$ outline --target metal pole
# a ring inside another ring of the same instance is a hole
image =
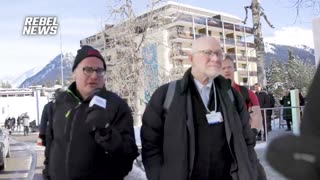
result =
[[[192,23],[193,35],[193,39],[196,39],[195,30],[195,26],[194,15],[192,15]]]
[[[265,123],[264,127],[265,139],[266,143],[268,138],[267,137],[268,135],[267,130],[267,126],[266,113],[266,109],[264,109],[264,125]]]
[[[39,120],[40,122],[39,118],[40,120],[39,113],[39,99],[38,94],[39,96],[38,91],[38,90],[36,87],[35,90],[36,94],[35,92],[36,98],[36,102],[37,116],[37,122],[38,126],[40,123]]]
[[[296,107],[290,109],[292,112],[292,128],[293,134],[298,135],[300,134],[300,125],[301,121],[300,116],[300,110],[299,91],[296,89],[290,91],[291,105],[292,107]]]

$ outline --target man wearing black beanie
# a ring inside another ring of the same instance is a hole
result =
[[[106,90],[105,85],[105,81],[106,65],[103,57],[98,51],[90,46],[83,46],[77,53],[72,69],[74,82],[69,86],[67,91],[61,93],[56,99],[52,122],[49,122],[47,130],[47,147],[49,151],[48,167],[49,173],[48,179],[58,180],[81,179],[99,179],[122,180],[129,172],[132,168],[132,163],[138,154],[134,136],[133,124],[133,120],[130,109],[126,102],[114,93]]]

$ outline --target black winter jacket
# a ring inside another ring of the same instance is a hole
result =
[[[47,148],[49,148],[49,162],[48,166],[50,179],[57,180],[103,179],[114,180],[121,180],[131,171],[133,161],[138,155],[134,137],[133,120],[130,109],[128,106],[120,97],[104,88],[97,95],[105,99],[107,103],[106,108],[102,108],[96,105],[89,107],[90,99],[81,101],[77,96],[76,85],[74,82],[65,93],[64,92],[57,97],[54,110],[53,121],[49,122],[47,134]]]
[[[46,146],[46,136],[45,138],[46,132],[47,124],[52,117],[52,110],[54,102],[52,101],[48,102],[44,107],[42,113],[40,125],[39,130],[39,137],[41,138],[42,142],[43,145]]]

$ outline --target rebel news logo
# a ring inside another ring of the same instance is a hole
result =
[[[58,23],[57,17],[53,16],[28,16],[30,17],[26,17],[25,20],[23,28],[23,35],[56,35],[57,33],[59,24]]]

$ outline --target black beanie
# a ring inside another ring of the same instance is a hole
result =
[[[106,69],[106,64],[103,57],[101,55],[98,50],[97,50],[90,46],[86,45],[85,45],[81,47],[82,48],[77,51],[77,54],[75,58],[74,63],[72,67],[72,72],[73,72],[80,62],[84,59],[88,57],[96,57],[100,59],[101,60],[102,60],[105,71]]]

